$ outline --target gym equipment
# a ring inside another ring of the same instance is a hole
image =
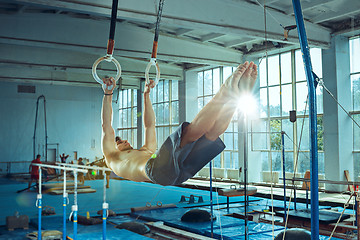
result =
[[[180,201],[179,201],[180,203],[189,202],[187,203],[191,204],[195,203],[195,198],[199,199],[198,200],[198,203],[203,203],[204,201],[202,196],[191,195],[188,197],[184,195],[182,195]],[[185,200],[188,199],[190,200]]]
[[[150,232],[150,228],[144,224],[139,222],[133,221],[129,222],[125,222],[120,224],[116,226],[116,228],[121,229],[125,229],[141,235],[142,235],[146,234]]]
[[[7,216],[6,219],[6,227],[9,231],[13,231],[13,230],[18,228],[27,229],[29,228],[29,217],[26,215],[18,215],[20,214],[16,211],[14,215],[12,216]]]
[[[216,217],[211,218],[211,214],[208,211],[199,209],[192,209],[187,212],[181,217],[181,221],[186,222],[196,223],[201,222],[207,222],[216,220]]]

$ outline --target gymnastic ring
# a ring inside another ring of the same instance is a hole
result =
[[[115,64],[117,71],[117,73],[114,79],[115,80],[115,84],[120,78],[121,74],[121,66],[119,62],[111,55],[107,55],[97,59],[94,63],[92,67],[92,74],[94,79],[103,86],[105,85],[102,79],[100,79],[96,72],[98,64],[103,61],[112,62]],[[109,87],[108,85],[108,90],[110,90],[112,89],[112,85],[110,85]]]
[[[231,186],[230,184],[230,189],[236,189],[237,188],[236,185],[232,184]]]
[[[163,202],[159,201],[155,204],[159,207],[162,207],[162,203]]]
[[[155,87],[158,83],[160,78],[160,69],[158,64],[156,60],[156,58],[151,58],[146,68],[145,72],[145,76],[146,84],[150,84],[149,73],[149,69],[150,71],[151,66],[154,66],[156,70],[155,84]]]
[[[146,202],[146,207],[151,207],[151,203],[150,202]]]

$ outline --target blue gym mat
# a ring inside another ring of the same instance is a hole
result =
[[[148,240],[152,239],[145,236],[140,235],[124,229],[116,229],[114,230],[107,230],[106,233],[106,239],[109,240],[117,240],[121,239],[132,240]],[[95,235],[94,233],[84,233],[78,234],[77,239],[82,240],[97,240],[102,239],[102,233],[100,232],[101,233]],[[71,234],[67,235],[72,238],[74,236]]]
[[[118,214],[129,213],[131,207],[144,207],[148,203],[154,206],[159,202],[163,204],[175,204],[180,207],[188,207],[206,205],[210,204],[209,192],[203,190],[187,189],[171,186],[164,187],[159,185],[148,183],[140,183],[123,180],[114,180],[110,179],[110,188],[106,190],[107,195],[106,200],[109,204],[109,209],[113,210]],[[1,209],[3,215],[8,216],[13,215],[16,210],[22,215],[24,214],[32,218],[37,216],[38,210],[35,205],[37,193],[36,191],[25,191],[17,194],[16,191],[24,188],[28,185],[9,180],[8,185],[0,184],[0,202],[7,202],[7,207]],[[89,212],[91,216],[97,215],[96,212],[102,208],[103,196],[103,180],[95,180],[93,181],[85,181],[85,184],[96,190],[96,193],[78,194],[78,207],[80,215],[86,215],[86,212]],[[63,199],[62,195],[55,195],[43,194],[42,198],[43,206],[51,206],[55,208],[55,212],[62,215],[62,207]],[[190,195],[203,196],[204,203],[198,203],[197,198],[192,205],[187,202],[179,203],[182,195],[189,197]],[[71,211],[71,206],[74,201],[74,194],[69,194],[69,203],[67,209],[67,216]],[[226,197],[218,196],[215,192],[213,195],[214,199],[218,199],[219,204],[226,204]],[[244,197],[234,197],[231,202],[244,202]],[[0,225],[5,225],[5,218],[0,218]],[[256,201],[261,198],[250,197],[250,201]]]
[[[109,239],[148,239],[137,234],[124,230],[116,229],[113,225],[128,221],[134,221],[135,218],[140,217],[149,221],[161,221],[170,226],[211,237],[211,223],[185,223],[180,220],[182,215],[192,207],[202,208],[209,211],[210,207],[209,192],[203,190],[189,189],[171,186],[164,187],[156,184],[131,182],[126,180],[110,180],[110,187],[107,191],[107,201],[109,205],[109,209],[114,210],[117,214],[130,213],[130,208],[147,206],[148,202],[153,206],[160,202],[164,204],[175,204],[178,208],[151,210],[133,213],[131,217],[123,215],[109,218],[107,226],[107,235]],[[37,192],[35,191],[16,193],[16,191],[25,188],[27,184],[1,178],[0,185],[0,201],[6,203],[0,210],[3,216],[0,220],[0,225],[5,225],[5,216],[13,215],[15,211],[29,216],[33,225],[29,230],[18,229],[13,232],[9,232],[4,228],[0,228],[0,239],[24,239],[25,233],[36,231],[38,210],[35,205]],[[226,208],[227,199],[223,196],[219,196],[213,192],[214,214],[218,219],[214,222],[214,237],[226,239],[244,239],[244,220],[222,215],[232,213],[244,213],[244,196],[231,197],[229,212]],[[79,215],[85,216],[87,211],[92,216],[97,216],[96,212],[102,208],[103,196],[103,180],[85,181],[85,184],[96,190],[96,193],[78,194]],[[53,206],[57,215],[42,217],[42,226],[44,230],[57,230],[62,231],[62,195],[55,195],[43,194],[43,206]],[[258,224],[249,222],[249,239],[272,239],[272,228],[270,224]],[[90,226],[83,226],[78,224],[79,239],[98,239],[102,237],[102,224]],[[249,196],[249,202],[248,211],[269,209],[271,200]],[[191,195],[202,196],[204,202],[198,203],[198,197],[195,197],[195,202],[191,204],[187,202],[179,203],[182,195],[187,197]],[[67,221],[67,234],[73,236],[73,223]],[[67,208],[67,218],[70,213],[74,195],[69,195],[69,204]],[[283,208],[283,202],[279,200],[274,200],[274,207]],[[275,237],[283,227],[275,227]],[[298,203],[298,209],[305,208],[305,204]],[[329,239],[328,237],[320,236],[321,240]]]
[[[194,223],[182,222],[181,219],[182,215],[186,213],[190,209],[178,208],[170,208],[166,209],[160,209],[144,211],[135,212],[130,215],[134,217],[139,217],[148,221],[163,221],[167,225],[202,235],[211,236],[211,222],[199,223]],[[244,233],[244,220],[226,216],[220,216],[220,212],[214,210],[214,214],[217,219],[213,223],[213,233],[215,237],[219,237],[223,236],[233,238],[231,237],[238,235],[242,235],[239,233]],[[249,234],[259,234],[263,232],[271,231],[272,227],[271,225],[263,223],[259,223],[249,222],[248,228],[249,230]],[[283,229],[283,227],[275,226],[275,229],[278,230]],[[201,209],[207,210],[209,209],[203,208],[198,208]]]
[[[150,239],[150,238],[140,235],[124,229],[117,229],[114,224],[109,223],[110,219],[107,223],[106,235],[106,239],[121,239],[134,240],[141,239],[139,240],[146,239]],[[77,235],[78,239],[102,239],[102,232],[103,224],[91,225],[82,225],[78,223],[77,226]],[[60,216],[47,216],[42,218],[42,230],[57,230],[62,232],[63,228],[62,224],[63,218]],[[134,221],[131,217],[124,215],[125,216],[120,216],[112,217],[117,220],[116,225],[123,222]],[[73,238],[74,235],[73,230],[73,223],[67,220],[66,225],[67,236]],[[31,219],[30,223],[37,230],[32,230],[37,232],[38,219]]]

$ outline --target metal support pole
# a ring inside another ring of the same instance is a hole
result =
[[[229,197],[227,195],[227,211],[229,214],[229,206],[230,202],[229,201]]]
[[[294,183],[294,210],[296,211],[297,210],[297,206],[296,193],[296,186]]]
[[[36,149],[36,138],[37,122],[39,107],[39,102],[42,97],[44,104],[44,119],[45,137],[45,153],[44,151],[45,158],[45,162],[47,162],[47,147],[48,145],[47,140],[48,138],[47,133],[47,129],[46,112],[46,102],[45,97],[46,96],[42,95],[37,98],[36,106],[35,119],[34,133],[33,138],[33,158],[35,158],[36,154],[35,155]]]
[[[45,133],[45,162],[49,161],[48,160],[47,152],[48,146],[48,142],[47,127],[46,111],[46,101],[45,96],[43,96],[44,102],[44,119],[45,123],[44,121]]]
[[[213,237],[213,203],[212,188],[212,161],[209,162],[210,178],[210,199],[211,215],[210,213],[211,219],[211,237]]]
[[[281,132],[282,148],[282,159],[283,165],[282,163],[283,171],[283,180],[284,196],[284,219],[286,219],[286,189],[285,171],[285,155],[284,136],[285,132],[283,131]]]
[[[360,239],[360,220],[359,222],[360,218],[360,196],[358,191],[355,197],[356,211],[356,216],[357,232],[357,239]]]
[[[41,224],[42,206],[42,183],[41,185],[42,177],[42,170],[40,166],[39,168],[39,180],[38,178],[39,184],[38,182],[39,194],[38,193],[37,198],[38,216],[38,240],[42,240]]]
[[[107,214],[109,206],[107,202],[106,204],[106,173],[104,169],[103,171],[104,180],[103,189],[103,204],[102,209],[103,207],[103,240],[107,239],[106,238],[106,224]]]
[[[63,192],[63,240],[66,240],[66,234],[67,236],[66,229],[66,215],[67,205],[68,193],[66,191],[66,172],[67,171],[63,170],[64,175]]]
[[[244,195],[245,203],[244,207],[245,225],[245,240],[249,239],[248,238],[248,229],[247,210],[248,205],[247,186],[247,162],[248,156],[247,149],[248,151],[247,136],[247,116],[245,112],[244,112],[243,116],[244,120],[243,130],[244,144],[244,186]]]
[[[308,206],[308,187],[306,184],[306,209],[310,208]]]
[[[318,174],[317,131],[317,119],[316,96],[315,85],[310,56],[310,53],[308,45],[302,12],[301,7],[300,0],[292,0],[293,4],[295,17],[297,26],[299,39],[301,48],[307,81],[308,88],[309,104],[309,110],[310,150],[311,172],[311,240],[319,240],[319,223],[318,180]]]
[[[74,190],[74,205],[72,206],[73,218],[73,228],[74,240],[77,240],[77,214],[78,210],[77,199],[77,176],[78,172],[76,171],[74,171],[74,185],[75,183]]]

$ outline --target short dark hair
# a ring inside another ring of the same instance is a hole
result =
[[[116,136],[115,139],[115,141],[121,141],[121,138],[118,136]]]
[[[40,158],[41,156],[39,153],[36,157],[36,158]]]

